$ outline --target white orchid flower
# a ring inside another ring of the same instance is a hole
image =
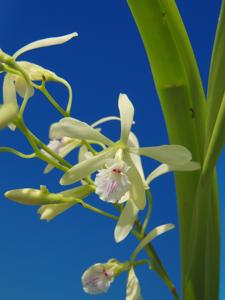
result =
[[[78,147],[82,144],[82,140],[77,138],[71,138],[63,135],[63,134],[60,129],[61,128],[60,123],[54,123],[50,126],[49,135],[49,140],[50,140],[47,146],[53,151],[61,157],[63,158],[68,155],[71,151]],[[114,120],[121,120],[117,117],[113,116],[109,116],[101,119],[95,122],[91,125],[94,128],[106,122]],[[79,162],[82,156],[87,156],[87,150],[85,146],[80,147],[83,148],[79,152],[80,157]],[[46,174],[48,173],[55,167],[49,164],[48,164],[44,170],[45,175]]]
[[[16,60],[17,64],[27,75],[31,81],[39,81],[43,80],[43,78],[47,81],[58,81],[63,82],[63,79],[59,77],[54,73],[36,64],[31,63],[26,61],[18,61],[17,58],[24,53],[31,50],[44,47],[62,44],[77,36],[78,34],[75,32],[70,34],[58,37],[39,40],[31,43],[23,47],[16,52],[12,57]],[[28,99],[34,94],[34,90],[32,86],[25,80],[23,76],[12,70],[12,72],[7,73],[4,78],[3,87],[3,103],[9,103],[13,102],[17,104],[16,92],[23,98],[27,98]],[[11,126],[12,129],[15,129],[15,127]]]
[[[146,200],[145,193],[146,185],[143,172],[140,161],[140,155],[147,156],[165,164],[182,166],[191,161],[192,156],[190,151],[185,147],[178,145],[165,145],[154,147],[139,147],[136,137],[131,132],[134,114],[134,109],[132,104],[126,94],[120,94],[118,104],[120,113],[121,129],[120,140],[115,143],[99,132],[87,124],[76,119],[70,118],[63,118],[59,123],[60,128],[62,135],[72,138],[91,140],[105,144],[107,148],[91,158],[83,161],[74,166],[64,174],[60,181],[61,185],[67,185],[81,180],[85,177],[99,170],[101,175],[105,174],[107,177],[96,175],[101,178],[96,179],[96,190],[99,194],[104,195],[104,200],[112,202],[112,193],[115,199],[115,184],[116,188],[119,192],[117,202],[121,201],[121,184],[125,184],[127,191],[123,186],[122,190],[129,199],[121,215],[115,230],[115,238],[117,242],[123,240],[129,233],[132,228],[134,222],[138,211],[144,209]],[[115,172],[106,166],[110,159],[114,159],[119,150],[121,158],[120,164],[124,162],[127,167],[124,173],[122,169],[118,169],[117,176],[117,183],[109,183],[110,177],[115,181]],[[123,180],[119,177],[123,175]],[[110,171],[114,174],[109,175]],[[106,180],[108,184],[104,184]]]
[[[143,209],[145,206],[145,189],[142,178],[130,155],[142,155],[150,157],[164,163],[172,163],[181,165],[186,163],[191,160],[191,154],[189,150],[182,146],[178,145],[165,145],[156,147],[138,148],[129,145],[128,139],[130,134],[133,121],[134,111],[133,105],[125,94],[120,94],[119,99],[119,105],[121,124],[121,136],[119,141],[115,143],[99,132],[87,124],[75,119],[69,118],[65,118],[60,121],[61,131],[63,135],[69,137],[96,141],[104,144],[108,146],[108,148],[102,151],[94,157],[77,164],[64,174],[61,179],[60,183],[64,185],[71,184],[78,181],[96,171],[104,167],[108,159],[114,158],[117,151],[120,150],[122,151],[123,160],[129,168],[126,173],[131,183],[129,191],[131,197],[138,209]]]

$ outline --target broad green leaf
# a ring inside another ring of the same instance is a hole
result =
[[[170,143],[183,145],[191,151],[194,160],[202,163],[204,158],[205,144],[205,109],[206,103],[203,89],[196,61],[184,26],[175,2],[171,0],[127,0],[141,35],[150,64],[165,119],[169,137]],[[180,172],[175,175],[176,181],[176,185],[180,233],[181,253],[182,277],[183,296],[185,292],[186,277],[188,273],[190,256],[188,246],[191,240],[190,231],[193,213],[193,208],[196,197],[196,188],[198,184],[200,172],[186,173],[188,172]],[[218,224],[218,200],[216,182],[212,175],[211,182],[212,190],[206,195],[205,202],[211,202],[212,204],[208,221],[212,224]],[[201,260],[205,254],[205,248],[207,244],[207,236],[212,233],[208,233],[204,237],[204,241],[198,245],[201,250],[200,264],[197,266],[200,270],[205,268],[205,263],[210,270],[218,262],[218,258],[214,256],[210,261]],[[193,284],[197,299],[204,299],[204,290],[206,273],[199,278],[192,278]],[[208,288],[213,290],[216,285],[213,281],[219,281],[215,276],[209,284]],[[219,238],[214,240],[213,248],[219,249]],[[214,295],[210,300],[216,300],[217,290]],[[200,255],[196,253],[192,255]]]

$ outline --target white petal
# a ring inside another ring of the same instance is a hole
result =
[[[129,199],[127,203],[120,216],[115,229],[114,234],[115,240],[116,242],[120,242],[125,239],[132,229],[138,212],[138,210],[134,203],[132,199]]]
[[[100,119],[92,124],[91,126],[93,127],[97,127],[97,126],[110,121],[115,120],[120,121],[120,118],[115,116],[108,116],[110,117],[105,117]]]
[[[64,158],[66,156],[72,151],[80,145],[80,141],[74,141],[76,142],[71,142],[68,144],[64,146],[60,149],[58,154],[59,154],[60,157]],[[53,168],[54,170],[54,166],[50,164],[49,164],[45,167],[44,171],[44,175],[45,174],[49,173]]]
[[[24,46],[25,47],[20,48],[15,54],[14,52],[13,58],[15,58],[15,59],[23,53],[24,53],[31,50],[44,47],[56,45],[62,44],[68,41],[74,37],[78,36],[79,35],[75,32],[70,34],[58,37],[47,38],[39,40],[36,41]]]
[[[191,161],[187,163],[182,165],[172,165],[162,164],[152,172],[150,174],[147,178],[146,181],[148,185],[156,178],[166,173],[176,171],[192,171],[199,170],[201,167],[199,163],[197,162]]]
[[[121,140],[126,144],[128,140],[128,136],[129,136],[133,121],[134,113],[134,108],[131,102],[128,98],[126,94],[120,94],[118,103],[119,107],[121,123]]]
[[[128,277],[126,293],[126,300],[141,300],[142,298],[140,289],[140,285],[133,268],[131,268],[129,272]]]
[[[24,79],[18,76],[17,76],[15,80],[15,83],[16,91],[20,96],[21,98],[25,98],[25,95],[29,98],[33,96],[34,95],[34,91],[33,87],[28,85]],[[27,96],[26,94],[27,91]]]
[[[129,153],[125,153],[124,160],[130,167],[127,173],[128,176],[131,183],[130,194],[130,195],[138,209],[142,210],[143,209],[144,209],[146,201],[145,192],[145,187],[143,183],[143,181],[136,167],[130,157]]]
[[[0,129],[2,129],[8,125],[9,125],[10,121],[11,123],[16,116],[18,111],[18,109],[17,104],[13,103],[6,103],[8,104],[3,104],[0,108]],[[13,125],[12,123],[11,125]]]
[[[10,74],[6,74],[4,78],[3,85],[3,103],[13,103],[17,105],[16,90],[14,80],[15,78],[16,77]]]
[[[74,166],[65,173],[62,177],[60,181],[60,184],[65,185],[71,184],[80,180],[88,176],[92,173],[101,168],[105,163],[107,159],[113,156],[117,149],[113,148],[109,148],[109,149],[103,151],[99,154],[89,159],[83,161]]]
[[[130,152],[134,153],[149,157],[163,163],[176,165],[180,164],[184,164],[188,162],[192,159],[192,155],[190,151],[186,148],[184,146],[178,145],[161,145],[163,146],[151,147],[147,147],[136,149],[134,148],[130,148]]]
[[[141,160],[140,155],[135,154],[131,153],[130,152],[130,156],[140,175],[143,181],[144,184],[145,182],[145,178],[143,169]],[[133,132],[130,132],[128,140],[128,147],[130,147],[139,148],[139,144],[138,140],[136,136]]]
[[[148,234],[139,244],[134,251],[132,255],[132,259],[134,260],[140,251],[148,244],[157,237],[162,234],[175,228],[176,227],[172,224],[165,224],[156,227],[151,231]]]
[[[45,80],[57,80],[57,75],[53,72],[40,66],[36,64],[25,61],[18,61],[20,62],[16,62],[20,65],[20,67],[24,69],[29,76],[32,81],[42,81],[44,76]]]
[[[102,143],[108,145],[113,144],[111,143],[113,142],[103,135],[97,130],[93,128],[86,123],[80,121],[76,119],[70,118],[63,118],[59,123],[60,129],[63,136],[65,136],[82,140],[90,140]]]

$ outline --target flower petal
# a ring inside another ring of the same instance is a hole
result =
[[[189,162],[182,165],[172,165],[162,164],[158,167],[152,172],[149,175],[146,180],[146,182],[148,185],[156,178],[166,173],[176,171],[193,171],[198,170],[201,168],[200,163],[192,161]]]
[[[135,273],[133,267],[132,267],[129,272],[128,277],[126,293],[126,300],[142,300],[141,292],[140,289],[140,285]]]
[[[67,144],[59,150],[59,151],[58,155],[63,158],[66,156],[72,151],[80,145],[80,141],[73,141],[75,142],[71,142]],[[44,175],[45,174],[49,173],[53,168],[54,170],[54,166],[50,164],[49,164],[45,167],[44,171]]]
[[[105,117],[100,119],[93,123],[92,123],[91,127],[97,127],[97,126],[107,122],[115,120],[120,121],[120,118],[115,116],[108,116],[110,117]]]
[[[42,81],[43,79],[43,77],[46,81],[51,80],[57,80],[58,78],[58,76],[53,72],[40,66],[36,64],[25,61],[19,61],[17,62],[20,66],[29,76],[30,80],[35,81]]]
[[[131,153],[130,152],[130,156],[140,175],[143,181],[144,184],[145,182],[145,178],[143,169],[140,155],[135,154]],[[128,140],[128,147],[132,147],[139,148],[139,144],[138,140],[136,136],[133,132],[130,132]]]
[[[6,103],[8,104],[3,104],[0,108],[0,129],[2,129],[6,127],[9,123],[13,121],[13,120],[16,116],[18,112],[18,109],[17,104],[13,103]],[[9,124],[13,126],[15,125],[11,124]]]
[[[64,203],[62,204],[55,204],[43,205],[39,208],[37,212],[41,215],[40,218],[41,220],[45,220],[49,221],[51,220],[60,214],[64,212],[70,208],[77,203]]]
[[[3,103],[13,103],[17,105],[16,90],[14,80],[15,78],[16,77],[10,74],[6,74],[4,78],[3,85]]]
[[[151,147],[146,147],[137,149],[133,148],[130,148],[130,152],[134,153],[152,158],[163,163],[175,165],[184,164],[188,162],[192,159],[192,155],[190,151],[186,148],[184,146],[178,145],[161,145],[163,146]]]
[[[175,228],[176,227],[172,224],[165,224],[156,227],[148,233],[148,234],[139,244],[134,251],[132,255],[132,260],[134,260],[140,251],[148,244],[157,237],[162,234]]]
[[[145,192],[145,185],[144,187],[143,181],[140,175],[129,154],[125,152],[124,159],[128,166],[130,166],[129,170],[128,170],[127,174],[131,183],[130,194],[130,195],[138,209],[142,210],[143,209],[144,209],[146,201]]]
[[[70,118],[65,118],[61,120],[60,120],[59,124],[62,135],[65,136],[82,140],[90,140],[102,143],[107,145],[111,145],[113,142],[103,135],[97,130],[93,128],[86,123],[80,121],[76,119]]]
[[[129,99],[126,94],[120,94],[118,104],[120,113],[121,125],[121,140],[126,144],[128,140],[128,136],[129,136],[133,121],[134,113],[134,108],[130,100]]]
[[[15,53],[14,52],[13,58],[15,59],[22,54],[28,51],[39,48],[45,47],[62,44],[68,41],[74,37],[78,36],[79,35],[75,32],[70,34],[58,37],[47,38],[39,40],[36,41],[28,44],[21,48]]]
[[[26,81],[22,78],[18,76],[17,76],[15,80],[15,83],[16,91],[20,96],[21,98],[25,98],[25,96],[29,98],[33,96],[34,94],[34,88],[26,83]],[[26,94],[27,91],[27,96]]]
[[[60,181],[60,184],[65,185],[71,184],[80,180],[88,176],[103,166],[108,158],[112,157],[116,151],[117,150],[113,147],[103,151],[99,154],[93,157],[83,161],[74,166],[65,173],[62,177]]]
[[[132,199],[129,199],[119,218],[119,219],[115,228],[114,234],[115,240],[116,242],[120,242],[126,238],[132,229],[138,212],[138,210],[134,203]]]

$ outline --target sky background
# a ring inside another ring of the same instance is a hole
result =
[[[143,146],[158,145],[168,143],[165,126],[145,52],[139,35],[125,0],[115,0],[81,1],[75,0],[31,2],[27,0],[13,1],[1,0],[0,34],[0,48],[11,54],[24,45],[41,38],[63,35],[75,31],[79,32],[79,37],[63,45],[36,50],[25,54],[21,59],[31,61],[52,70],[69,81],[74,91],[73,116],[87,122],[92,122],[104,116],[118,115],[117,100],[119,92],[127,93],[136,108],[134,130]],[[74,299],[87,300],[92,298],[83,292],[80,277],[85,269],[96,262],[104,262],[113,257],[122,261],[128,259],[137,242],[131,235],[122,243],[118,245],[113,240],[114,221],[94,214],[79,207],[75,207],[48,223],[40,221],[36,212],[37,208],[24,206],[6,200],[3,195],[5,191],[15,188],[32,187],[37,188],[41,185],[47,185],[50,191],[60,191],[59,179],[62,173],[54,171],[48,175],[43,175],[44,162],[36,160],[23,160],[8,154],[0,154],[1,175],[0,186],[1,194],[0,207],[0,300],[70,300]],[[177,2],[196,55],[204,85],[206,90],[210,59],[220,4],[220,0],[190,0]],[[170,222],[177,224],[176,200],[172,175],[167,175],[157,180],[152,186],[153,200],[153,210],[150,227]],[[44,142],[48,144],[48,129],[50,124],[60,119],[60,114],[38,93],[30,102],[26,112],[26,123]],[[175,230],[157,239],[154,244],[164,264],[175,284],[180,291],[179,262],[179,244],[177,226]],[[145,267],[138,267],[137,274],[141,282],[143,299],[160,300],[173,299],[167,289],[157,276]],[[0,133],[1,146],[11,145],[28,154],[31,150],[21,134],[5,130]],[[113,283],[108,293],[97,297],[99,299],[120,300],[125,299],[126,274],[124,274]],[[224,229],[224,209],[225,205],[224,170],[225,154],[223,154],[218,165],[221,197],[222,227]],[[51,84],[50,89],[63,106],[67,96],[64,88]],[[116,140],[119,134],[119,124],[113,122],[104,126],[104,132]],[[144,163],[147,175],[157,164],[146,159]],[[89,199],[102,207],[98,199]],[[111,209],[106,205],[102,205],[106,209]],[[223,244],[225,237],[223,230]]]

